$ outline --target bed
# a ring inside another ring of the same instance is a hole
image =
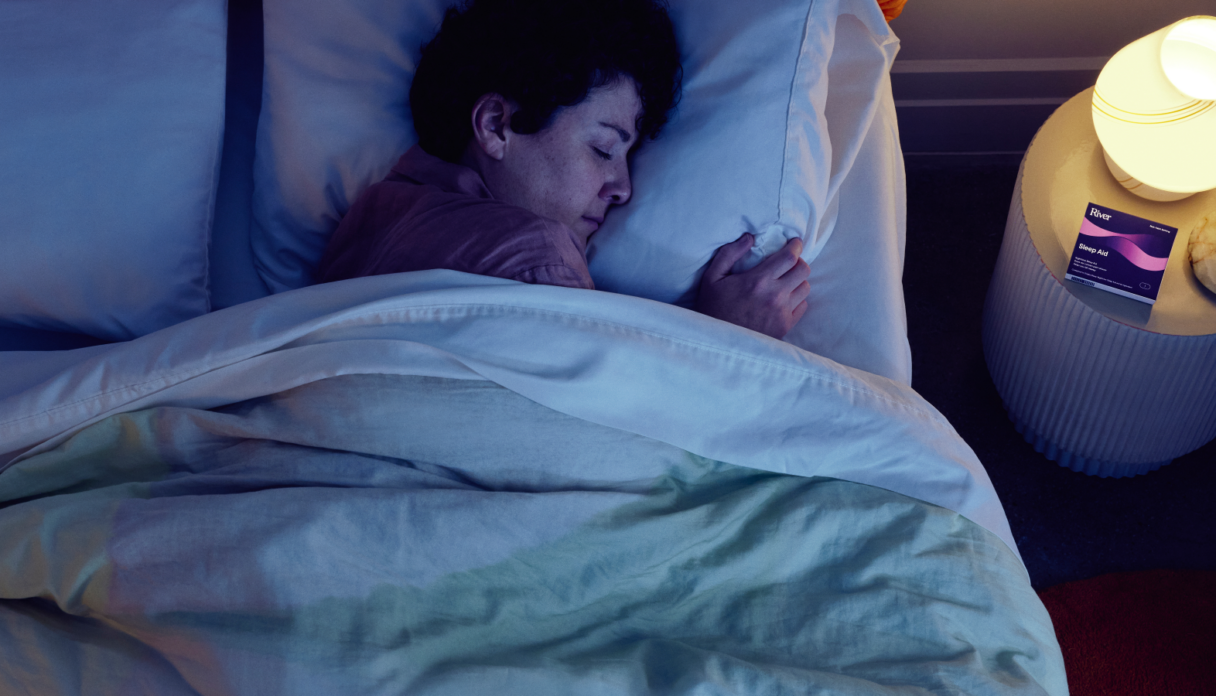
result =
[[[537,286],[437,269],[312,286],[308,278],[328,235],[361,188],[379,179],[414,138],[404,98],[418,47],[442,17],[443,1],[286,0],[70,3],[66,0],[9,0],[0,10],[0,108],[0,231],[10,251],[0,267],[0,693],[76,694],[1068,693],[1051,620],[1032,589],[999,500],[982,465],[945,419],[912,390],[902,295],[903,171],[887,72],[899,43],[871,0],[670,2],[685,58],[685,97],[663,137],[638,152],[632,202],[612,215],[588,250],[596,291]],[[690,312],[691,290],[713,250],[746,229],[757,234],[757,259],[798,233],[813,272],[809,313],[782,342]]]

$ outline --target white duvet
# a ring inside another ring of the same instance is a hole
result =
[[[1062,659],[1047,615],[1018,557],[1000,503],[981,465],[945,420],[909,388],[677,307],[611,293],[532,285],[447,271],[426,271],[316,286],[227,309],[127,343],[72,352],[7,355],[0,408],[0,568],[0,692],[175,694],[768,693],[1066,693]]]
[[[1016,546],[995,490],[981,464],[943,416],[907,386],[841,365],[786,344],[671,305],[609,293],[532,285],[447,271],[429,271],[359,279],[293,291],[218,312],[127,343],[59,353],[10,353],[0,384],[0,447],[6,463],[18,454],[55,444],[67,434],[113,413],[169,404],[210,407],[256,397],[340,374],[409,374],[489,380],[559,412],[665,442],[710,459],[805,476],[825,476],[878,486],[958,512],[997,535],[1016,553]]]

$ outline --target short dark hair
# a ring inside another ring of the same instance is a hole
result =
[[[469,0],[447,10],[437,36],[424,46],[408,97],[420,144],[429,154],[458,163],[472,137],[471,112],[477,100],[486,93],[498,93],[520,105],[511,120],[511,129],[527,135],[548,127],[557,109],[579,103],[594,89],[628,76],[636,84],[643,111],[635,126],[641,139],[656,136],[678,101],[682,75],[676,38],[664,0]]]

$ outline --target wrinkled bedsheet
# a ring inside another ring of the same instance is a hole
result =
[[[0,515],[0,693],[128,694],[967,693],[1068,693],[1051,621],[1030,585],[987,475],[943,418],[906,387],[675,307],[605,293],[533,286],[440,271],[372,278],[292,292],[218,312],[127,344],[51,356],[13,356],[0,405]]]

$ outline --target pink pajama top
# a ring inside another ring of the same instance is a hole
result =
[[[364,192],[344,217],[326,249],[315,278],[321,283],[365,276],[430,269],[449,269],[531,283],[594,289],[585,258],[585,244],[565,225],[493,198],[479,174],[465,166],[449,163],[414,146],[402,156],[387,178]]]

